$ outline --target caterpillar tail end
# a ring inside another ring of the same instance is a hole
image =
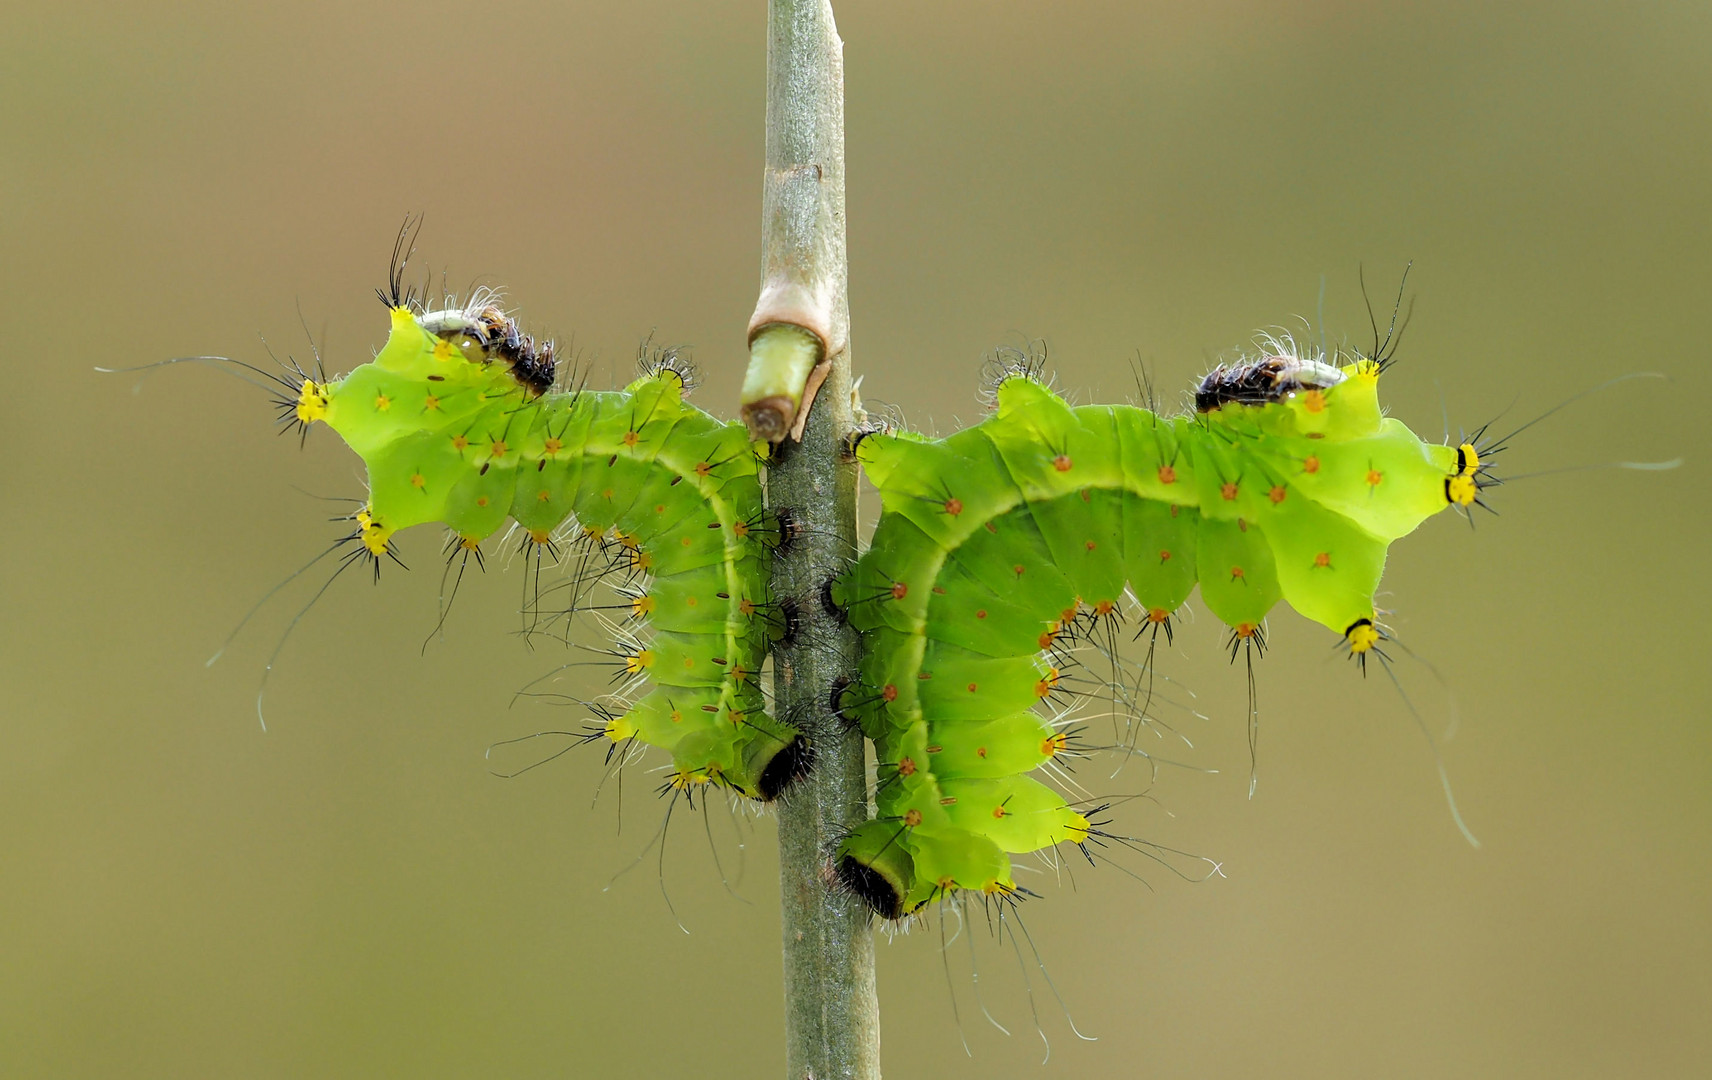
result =
[[[887,920],[899,920],[917,907],[908,902],[915,877],[913,858],[900,842],[901,827],[878,821],[869,821],[858,827],[839,845],[836,855],[836,872],[844,889],[861,900],[873,913]]]
[[[807,777],[814,763],[814,747],[803,734],[798,733],[786,743],[779,745],[768,739],[764,749],[758,746],[750,748],[747,764],[750,775],[756,776],[755,793],[763,802],[772,802],[780,797],[797,782]]]

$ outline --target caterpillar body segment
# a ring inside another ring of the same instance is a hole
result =
[[[936,441],[905,433],[868,436],[857,451],[884,509],[870,548],[834,590],[862,637],[860,677],[840,698],[877,746],[876,817],[853,832],[838,849],[840,877],[880,915],[895,919],[954,889],[1004,896],[1016,891],[1009,857],[1087,838],[1096,827],[1055,788],[1040,781],[1067,745],[1050,705],[1062,691],[1061,642],[1090,621],[1123,616],[1165,626],[1198,583],[1207,608],[1233,629],[1233,642],[1258,638],[1260,622],[1280,599],[1337,632],[1358,655],[1379,643],[1373,600],[1389,543],[1455,500],[1449,481],[1469,471],[1454,448],[1427,445],[1378,409],[1376,364],[1362,360],[1344,366],[1299,362],[1259,376],[1226,369],[1222,391],[1201,395],[1203,410],[1169,418],[1129,405],[1072,407],[1027,372],[1014,372],[997,386],[995,413],[981,424]]]
[[[719,422],[683,401],[684,376],[666,364],[617,392],[556,392],[542,384],[551,353],[496,320],[495,309],[422,313],[404,302],[392,307],[390,338],[373,360],[340,379],[302,384],[297,415],[304,422],[325,421],[366,461],[370,498],[358,517],[361,540],[374,555],[388,552],[392,533],[419,523],[441,522],[469,549],[515,520],[533,544],[547,550],[569,521],[583,540],[605,547],[626,582],[630,617],[650,628],[619,647],[626,686],[645,678],[652,688],[606,720],[603,735],[617,745],[636,740],[673,755],[672,788],[714,783],[750,797],[771,799],[808,766],[809,748],[798,730],[769,716],[759,682],[760,669],[781,625],[769,603],[768,572],[778,530],[766,528],[758,458],[740,425]]]

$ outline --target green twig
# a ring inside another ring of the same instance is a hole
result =
[[[842,447],[853,425],[849,370],[844,211],[842,48],[829,0],[769,0],[767,143],[761,293],[749,333],[762,360],[783,358],[790,412],[772,418],[764,435],[777,440],[793,427],[798,439],[779,440],[768,478],[770,504],[789,510],[796,537],[774,562],[774,596],[795,600],[799,615],[795,639],[774,651],[776,714],[804,727],[815,744],[815,767],[779,807],[787,1074],[790,1080],[878,1080],[879,1032],[872,936],[864,906],[834,888],[829,856],[839,837],[868,816],[863,743],[859,732],[846,730],[830,711],[827,696],[835,679],[855,669],[855,635],[821,608],[819,587],[854,555],[856,474]],[[752,374],[752,384],[776,390],[777,385]],[[746,400],[745,416],[756,426],[754,403]],[[816,364],[802,363],[812,338]]]

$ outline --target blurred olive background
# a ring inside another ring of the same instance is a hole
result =
[[[1325,631],[1281,609],[1261,670],[1259,794],[1248,800],[1243,685],[1210,618],[1186,626],[1165,663],[1209,718],[1169,715],[1196,746],[1171,753],[1217,774],[1170,769],[1118,818],[1131,833],[1220,860],[1226,876],[1194,885],[1131,856],[1146,881],[1084,868],[1022,913],[1088,1044],[1076,1040],[1033,965],[978,925],[972,962],[1008,1040],[979,1017],[962,942],[942,961],[937,926],[879,943],[886,1064],[890,1076],[1703,1076],[1712,1071],[1712,736],[1707,725],[1708,304],[1712,275],[1712,10],[1703,4],[844,3],[854,357],[868,396],[939,432],[976,418],[979,360],[993,345],[1046,338],[1062,385],[1085,401],[1127,398],[1143,361],[1169,399],[1259,327],[1323,313],[1330,336],[1367,340],[1358,266],[1384,315],[1406,261],[1417,306],[1385,399],[1421,432],[1517,423],[1616,373],[1662,371],[1576,404],[1517,438],[1502,464],[1512,474],[1620,460],[1685,458],[1674,473],[1572,472],[1502,487],[1474,531],[1447,513],[1395,547],[1385,587],[1405,644],[1397,673],[1435,732],[1459,723],[1443,754],[1480,851],[1453,828],[1426,743],[1384,675],[1359,678]],[[299,624],[271,676],[264,734],[253,701],[268,653],[319,579],[282,589],[211,670],[202,665],[253,602],[341,531],[327,497],[361,494],[361,464],[325,433],[278,439],[264,395],[207,369],[180,366],[142,381],[91,369],[197,353],[310,356],[302,317],[336,371],[366,360],[387,326],[372,294],[405,211],[427,212],[418,266],[506,286],[528,324],[576,339],[601,386],[627,377],[638,340],[691,345],[706,374],[700,404],[731,416],[757,277],[764,71],[762,2],[94,4],[23,1],[7,8],[0,74],[0,282],[10,310],[2,446],[7,530],[0,666],[0,1075],[26,1077],[769,1076],[783,1067],[772,821],[676,814],[663,861],[644,851],[664,812],[641,771],[591,805],[602,763],[584,750],[510,782],[490,776],[487,744],[581,719],[511,692],[575,654],[518,638],[519,568],[467,582],[442,640],[422,647],[435,622],[438,537],[405,536],[410,572],[341,580]],[[1086,770],[1097,790],[1134,793],[1146,777]],[[1022,971],[1054,1053],[1043,1069]],[[973,1058],[958,1040],[948,970]]]

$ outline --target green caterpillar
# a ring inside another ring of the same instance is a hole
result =
[[[1262,647],[1262,618],[1280,600],[1341,634],[1349,653],[1363,664],[1384,639],[1373,602],[1389,544],[1447,506],[1469,507],[1491,479],[1475,445],[1431,446],[1379,409],[1377,382],[1386,361],[1378,351],[1340,366],[1284,354],[1217,370],[1201,382],[1193,414],[1169,417],[1133,405],[1071,407],[1021,365],[1001,376],[991,418],[941,440],[903,433],[864,436],[856,451],[884,506],[870,548],[831,592],[862,636],[861,677],[836,700],[874,742],[878,758],[877,815],[842,841],[836,856],[839,877],[881,916],[896,919],[958,889],[1004,897],[1017,892],[1009,856],[1099,837],[1098,825],[1030,773],[1071,750],[1065,730],[1038,709],[1058,688],[1057,650],[1068,637],[1116,620],[1132,596],[1145,624],[1164,629],[1198,582],[1205,605],[1231,628],[1231,649]]]
[[[618,392],[554,391],[553,346],[534,342],[483,292],[461,306],[429,312],[400,286],[401,265],[396,252],[390,290],[380,293],[392,316],[389,338],[375,358],[338,380],[296,379],[296,396],[282,401],[290,423],[329,425],[365,460],[370,494],[350,538],[359,557],[391,556],[393,533],[420,523],[441,522],[454,534],[454,549],[474,550],[511,518],[538,551],[552,552],[556,534],[573,521],[578,540],[609,551],[628,582],[629,616],[652,630],[620,653],[625,676],[653,687],[624,711],[608,710],[596,735],[620,746],[635,741],[668,751],[674,759],[668,789],[686,791],[713,784],[762,801],[775,798],[810,766],[811,747],[799,730],[770,717],[757,678],[771,643],[783,630],[780,606],[769,602],[770,555],[782,532],[763,507],[759,460],[741,425],[719,422],[683,401],[685,370],[666,362]]]

